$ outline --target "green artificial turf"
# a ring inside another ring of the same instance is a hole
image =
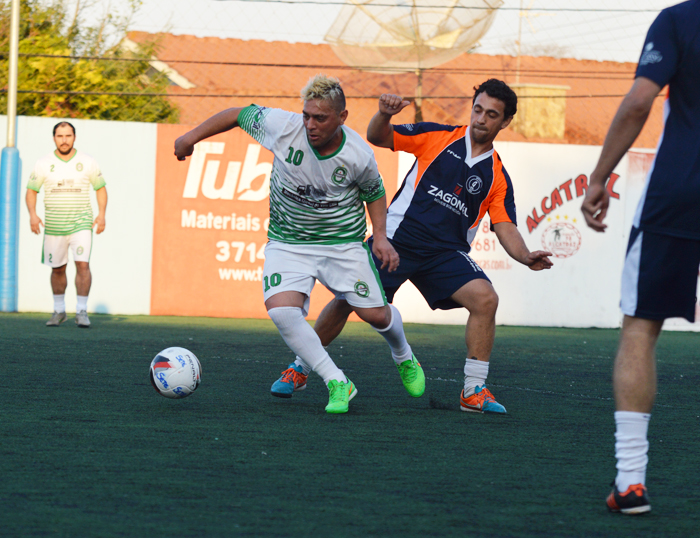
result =
[[[406,324],[406,334],[427,375],[427,393],[417,400],[406,395],[383,339],[363,323],[350,323],[328,351],[360,391],[345,415],[326,415],[327,391],[319,377],[311,373],[307,389],[288,400],[271,397],[269,387],[293,358],[270,321],[92,315],[92,329],[78,330],[71,319],[59,328],[45,328],[46,314],[0,314],[1,399],[0,440],[0,536],[142,537],[203,536],[297,537],[430,536],[549,537],[695,536],[700,532],[700,494],[696,488],[700,457],[698,393],[698,334],[663,333],[658,348],[659,393],[650,428],[650,465],[647,479],[653,510],[649,515],[632,518],[608,513],[603,502],[614,474],[611,369],[619,331],[499,327],[489,375],[490,388],[509,413],[507,417],[459,412],[464,354],[463,327]],[[184,346],[198,355],[203,367],[202,385],[190,398],[169,401],[155,393],[148,380],[148,365],[157,352],[169,346]]]

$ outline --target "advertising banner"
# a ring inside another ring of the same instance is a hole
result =
[[[580,208],[588,186],[588,176],[593,169],[600,153],[600,148],[588,146],[558,146],[554,152],[551,145],[505,143],[497,147],[513,180],[520,232],[530,250],[544,250],[552,252],[553,269],[536,273],[511,259],[512,269],[491,271],[494,284],[501,298],[497,322],[505,324],[582,327],[616,327],[619,321],[620,278],[625,250],[623,235],[625,189],[628,164],[624,157],[606,184],[611,198],[606,220],[608,228],[605,234],[596,233],[585,224]],[[506,255],[502,249],[497,251],[503,260]]]
[[[109,200],[106,233],[96,236],[91,264],[94,275],[88,311],[100,313],[266,318],[261,281],[268,220],[268,197],[272,155],[238,128],[198,144],[193,156],[180,163],[173,155],[174,140],[191,128],[187,126],[75,120],[78,136],[76,145],[97,159],[108,182]],[[506,142],[496,142],[496,147],[513,182],[519,230],[530,250],[551,250],[554,268],[534,273],[508,256],[492,230],[487,217],[481,222],[470,253],[491,280],[499,297],[497,324],[578,327],[619,327],[621,316],[619,308],[621,272],[630,228],[654,155],[654,150],[631,150],[618,165],[608,184],[611,200],[605,233],[595,233],[585,225],[580,209],[590,175],[600,154],[600,147]],[[50,270],[39,262],[42,237],[30,233],[26,209],[23,203],[20,216],[19,311],[51,312]],[[52,149],[51,131],[56,118],[20,117],[18,143],[23,161],[22,187],[36,160]],[[394,301],[406,322],[464,324],[469,314],[463,309],[432,311],[409,281],[398,291]],[[374,148],[389,200],[414,162],[413,155]],[[309,318],[315,319],[332,295],[318,284],[312,294]],[[700,331],[700,324],[674,318],[665,322],[665,329]],[[123,153],[115,153],[103,142],[116,134],[128,142]],[[68,286],[67,303],[75,304],[74,286]],[[43,193],[39,193],[39,213],[43,215]],[[68,266],[70,282],[75,272],[72,261]]]
[[[193,155],[185,161],[177,161],[173,154],[174,140],[189,129],[183,125],[158,125],[153,247],[151,314],[249,318],[266,318],[262,289],[262,272],[269,217],[269,184],[273,155],[238,128],[196,144]],[[377,152],[380,170],[385,178],[388,197],[395,193],[398,157],[390,152]],[[310,317],[314,318],[333,296],[319,283],[312,292]]]

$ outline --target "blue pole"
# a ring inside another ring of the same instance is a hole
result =
[[[18,251],[19,229],[19,195],[21,163],[18,149],[14,147],[4,147],[2,151],[0,163],[0,312],[16,312],[18,308]]]
[[[19,192],[21,163],[16,145],[16,124],[19,34],[20,0],[12,0],[11,8],[8,73],[7,147],[2,150],[0,161],[0,312],[16,312],[18,308],[18,250],[19,228]]]

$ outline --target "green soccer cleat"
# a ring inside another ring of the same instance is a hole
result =
[[[419,397],[423,395],[425,390],[425,376],[422,367],[415,357],[412,353],[412,359],[403,362],[397,365],[403,384],[409,394],[413,397]]]
[[[325,409],[327,413],[339,414],[348,412],[349,408],[349,401],[353,399],[357,394],[357,390],[352,382],[348,378],[346,382],[332,380],[328,383],[329,395],[329,402]]]

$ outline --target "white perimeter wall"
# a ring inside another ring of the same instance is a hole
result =
[[[554,258],[555,267],[549,271],[533,272],[507,257],[501,247],[487,252],[472,250],[471,257],[502,268],[486,270],[500,297],[497,324],[575,327],[618,327],[621,319],[619,308],[621,272],[629,226],[645,179],[638,171],[629,172],[626,156],[615,171],[621,176],[614,187],[621,199],[612,200],[607,219],[608,233],[596,234],[585,226],[580,210],[582,196],[567,201],[562,190],[563,205],[546,217],[572,224],[580,233],[580,246],[574,254],[564,258]],[[93,282],[89,303],[90,312],[121,314],[150,314],[152,238],[154,203],[157,124],[71,120],[77,129],[76,147],[96,158],[106,179],[109,198],[106,231],[95,237],[91,262]],[[540,207],[542,200],[566,181],[591,172],[599,155],[600,147],[518,143],[506,142],[495,144],[513,181],[518,213],[518,226],[530,250],[543,250],[543,237],[550,222],[544,221],[530,234],[526,225],[527,216]],[[52,129],[59,119],[21,116],[18,120],[18,146],[22,163],[19,265],[19,311],[51,312],[50,268],[40,263],[42,238],[31,233],[24,198],[28,177],[37,159],[53,150]],[[464,324],[468,316],[465,310],[431,311],[414,287],[408,283],[397,294],[395,302],[406,322]],[[68,262],[69,285],[66,295],[68,311],[72,312],[75,306],[74,265]],[[384,178],[400,182],[413,161],[412,155],[400,154],[398,178]],[[700,324],[689,324],[682,320],[669,320],[666,329],[700,330]],[[479,233],[476,240],[494,239],[496,235]],[[38,209],[43,218],[43,191],[39,196]],[[6,117],[1,116],[0,128],[5,129]]]
[[[93,236],[93,248],[90,262],[93,278],[88,307],[91,312],[121,314],[150,314],[150,292],[157,124],[67,119],[76,127],[76,140],[75,147],[97,159],[107,184],[108,200],[105,232]],[[43,235],[32,234],[24,198],[28,178],[37,160],[55,149],[52,134],[53,126],[61,120],[53,118],[29,117],[20,116],[18,120],[17,146],[22,160],[19,259],[19,311],[51,312],[53,307],[49,267],[41,264]],[[69,283],[66,293],[67,312],[74,312],[76,302],[74,264],[70,260],[67,269]],[[37,204],[38,213],[43,218],[43,188]],[[93,209],[96,213],[97,206],[93,192]]]

